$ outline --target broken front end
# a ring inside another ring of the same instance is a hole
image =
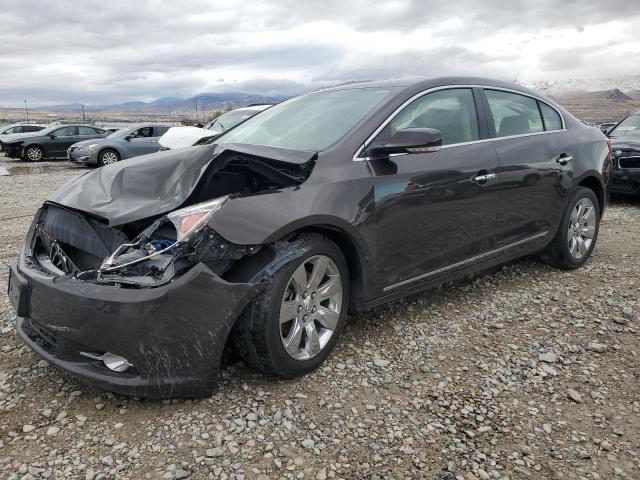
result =
[[[256,269],[245,269],[248,260],[259,258],[262,270],[274,258],[272,246],[231,244],[215,231],[215,214],[236,196],[249,195],[284,187],[272,180],[287,173],[275,174],[263,165],[260,175],[247,168],[246,159],[234,159],[220,167],[206,169],[180,208],[167,213],[138,218],[115,226],[98,216],[58,203],[46,202],[34,218],[16,265],[10,266],[9,295],[17,313],[17,332],[32,349],[57,367],[94,385],[123,394],[153,398],[198,397],[210,394],[215,384],[223,350],[230,331],[240,313],[259,291],[262,285],[255,274],[233,275],[236,270],[255,273]]]

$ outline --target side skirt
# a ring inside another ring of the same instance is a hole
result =
[[[544,235],[527,242],[517,244],[511,247],[479,256],[477,261],[464,262],[457,269],[455,265],[423,275],[424,279],[418,280],[402,288],[398,287],[396,291],[375,298],[365,303],[364,310],[368,310],[388,302],[416,293],[439,286],[447,282],[457,280],[505,263],[518,258],[541,251],[554,237],[549,231]]]

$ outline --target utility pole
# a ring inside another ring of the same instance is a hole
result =
[[[195,122],[198,123],[198,97],[195,97],[195,111],[196,115],[195,118]]]
[[[26,121],[29,122],[28,109],[27,102],[26,98],[24,101],[25,107],[26,117]]]
[[[85,113],[84,106],[82,103],[81,107],[82,109],[82,113],[83,123],[85,123]]]
[[[203,124],[206,124],[206,122],[205,107],[203,104],[202,108],[203,118]]]

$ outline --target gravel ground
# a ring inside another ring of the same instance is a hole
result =
[[[535,259],[524,259],[481,276],[442,287],[353,317],[337,347],[323,367],[300,380],[280,381],[258,375],[236,362],[225,368],[219,390],[210,398],[196,401],[154,402],[117,396],[79,384],[39,359],[15,337],[12,310],[4,293],[0,298],[0,478],[58,478],[218,478],[223,479],[324,478],[465,479],[640,479],[640,375],[638,334],[640,330],[640,200],[619,200],[609,206],[592,259],[579,271],[563,272],[546,266]],[[14,258],[34,212],[50,191],[84,171],[58,161],[27,165],[0,157],[0,167],[8,168],[12,175],[0,177],[0,289],[6,292],[7,266]]]

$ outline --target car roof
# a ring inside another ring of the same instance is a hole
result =
[[[361,88],[411,88],[417,90],[421,90],[440,86],[455,85],[468,85],[491,86],[511,89],[538,96],[540,95],[527,88],[512,82],[481,77],[465,76],[444,76],[442,77],[426,77],[406,78],[372,81],[351,82],[319,90],[317,91],[337,90]]]

